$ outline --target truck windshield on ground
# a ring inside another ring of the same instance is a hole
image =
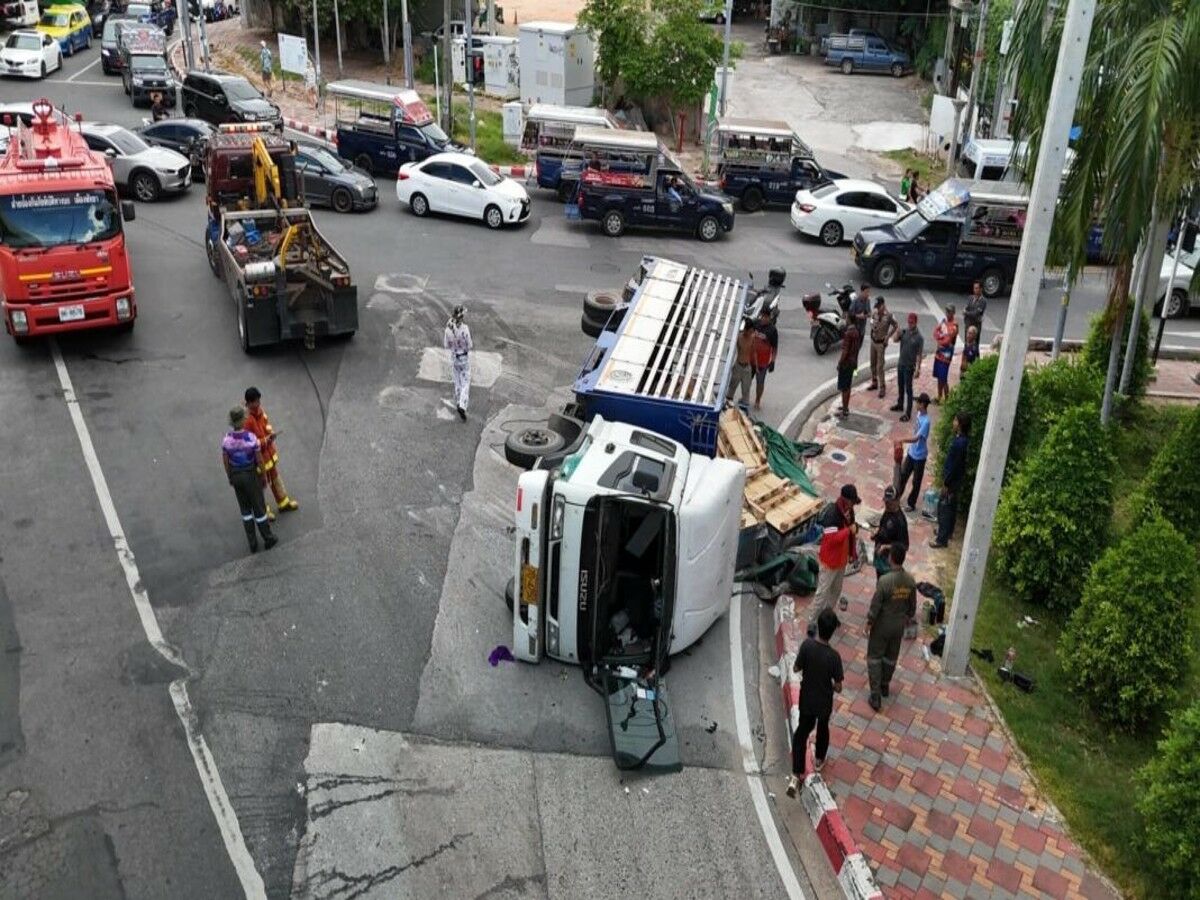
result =
[[[14,249],[80,244],[113,238],[121,232],[121,221],[115,195],[98,191],[69,191],[58,193],[19,194],[0,197],[0,243]]]

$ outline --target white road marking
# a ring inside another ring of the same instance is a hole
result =
[[[805,900],[805,896],[786,853],[776,824],[769,808],[760,770],[751,739],[741,645],[741,616],[742,596],[736,593],[730,604],[729,622],[732,686],[736,730],[742,757],[742,763],[758,820],[787,895],[792,900]]]
[[[66,79],[67,82],[71,83],[75,82],[78,77],[94,67],[101,62],[101,58],[98,56],[95,60],[88,64]]]
[[[594,291],[606,290],[607,288],[568,284],[555,284],[553,289],[557,292],[577,294],[588,294]]]
[[[453,383],[452,367],[448,350],[438,347],[424,347],[417,376],[421,380],[448,384]],[[470,358],[472,387],[489,388],[493,386],[502,372],[502,355],[495,352],[472,350]]]
[[[930,312],[934,317],[936,321],[941,321],[945,314],[944,310],[936,301],[931,293],[927,288],[922,287],[918,289],[918,293],[921,298]]]
[[[188,671],[177,650],[165,640],[140,575],[134,555],[123,530],[61,351],[56,341],[51,340],[51,351],[59,382],[104,519],[147,640],[167,661]],[[266,899],[265,887],[246,845],[237,819],[209,748],[198,726],[198,719],[188,697],[185,679],[179,679],[171,683],[169,690],[205,793],[245,896],[253,900]]]
[[[72,87],[86,86],[109,87],[115,82],[107,81],[75,81],[69,78],[66,83],[70,83]]]

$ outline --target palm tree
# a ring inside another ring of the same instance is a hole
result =
[[[1155,276],[1167,240],[1161,222],[1171,218],[1188,188],[1200,178],[1200,3],[1195,0],[1098,0],[1074,121],[1081,130],[1071,168],[1063,183],[1050,252],[1052,261],[1065,265],[1072,283],[1085,264],[1087,235],[1095,220],[1103,221],[1105,251],[1116,261],[1104,316],[1116,346],[1123,334],[1135,259],[1144,240],[1152,242],[1144,258]],[[1022,0],[1015,22],[1009,63],[1015,68],[1018,102],[1011,129],[1028,141],[1027,161],[1035,161],[1043,130],[1066,3],[1061,0]],[[1109,408],[1115,372],[1110,364],[1104,406]]]

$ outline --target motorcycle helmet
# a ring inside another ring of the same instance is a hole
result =
[[[768,283],[770,287],[779,288],[783,286],[786,278],[786,270],[781,268],[777,268],[769,270],[769,279]]]

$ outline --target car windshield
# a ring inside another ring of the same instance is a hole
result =
[[[50,27],[66,28],[69,24],[69,14],[50,11],[46,11],[42,16],[40,20],[41,26]]]
[[[138,136],[124,129],[118,129],[106,135],[107,139],[111,141],[124,155],[136,155],[146,150],[150,147]]]
[[[901,238],[906,241],[914,240],[930,223],[918,212],[914,210],[895,222],[895,228]]]
[[[132,58],[131,63],[133,68],[140,70],[159,71],[157,72],[166,71],[166,61],[162,56],[154,55],[139,55]]]
[[[304,154],[315,163],[328,171],[336,173],[347,169],[347,164],[336,156],[323,148],[308,146],[303,149]]]
[[[6,48],[24,50],[30,50],[35,51],[41,48],[41,41],[40,36],[31,34],[12,34],[8,38],[5,44]]]
[[[122,24],[128,20],[120,19],[108,19],[105,23],[102,37],[102,41],[106,43],[115,43],[118,31]]]
[[[501,182],[503,178],[490,170],[486,165],[478,161],[473,161],[468,165],[468,169],[481,184],[487,187],[493,186]]]
[[[224,83],[224,90],[228,98],[235,100],[252,100],[261,99],[261,94],[247,81],[243,79],[234,79]]]
[[[441,128],[435,123],[432,122],[421,127],[420,131],[433,142],[439,144],[444,144],[448,142],[449,138]]]
[[[0,244],[13,248],[48,247],[110,239],[121,232],[121,222],[115,195],[100,190],[21,194],[0,197]]]

